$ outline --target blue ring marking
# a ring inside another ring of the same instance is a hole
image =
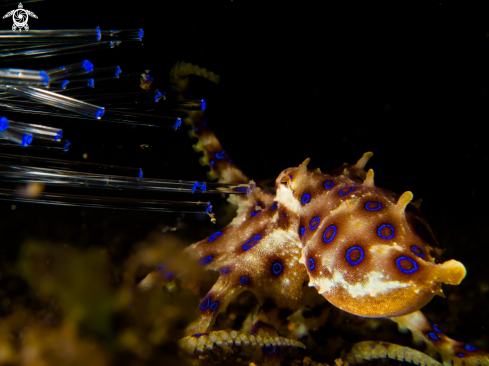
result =
[[[439,338],[435,333],[431,332],[427,335],[430,335],[428,336],[434,340],[438,341],[439,339]]]
[[[339,194],[342,196],[348,195],[349,194],[355,190],[355,187],[346,187],[339,191]]]
[[[242,277],[241,279],[241,283],[244,285],[248,285],[249,283],[249,279],[246,277]]]
[[[212,261],[212,256],[210,256],[202,258],[199,262],[200,265],[204,265],[207,264]]]
[[[144,35],[144,33],[143,29],[140,29],[138,35],[139,40],[142,41],[142,39]]]
[[[306,194],[303,195],[302,199],[302,203],[305,204],[309,202],[310,200],[310,195],[306,193]]]
[[[335,183],[333,181],[329,180],[324,183],[324,187],[327,189],[332,189],[330,188],[334,187]]]
[[[396,260],[396,263],[398,267],[403,273],[407,273],[408,274],[416,272],[418,270],[418,266],[416,262],[410,258],[406,257],[401,257]],[[414,268],[410,270],[406,270],[401,267],[400,264],[400,263],[402,260],[406,260],[410,262],[410,263],[414,265]]]
[[[269,346],[265,347],[265,349],[266,353],[270,355],[277,354],[278,352],[278,347],[274,346]]]
[[[226,269],[222,269],[221,272],[225,274],[229,272],[231,270],[228,268],[224,268]]]
[[[63,148],[64,151],[68,151],[69,150],[69,146],[71,146],[71,143],[68,141],[67,140]]]
[[[260,213],[261,213],[262,210],[257,210],[259,211],[253,211],[251,214],[251,216],[255,216]]]
[[[207,127],[207,120],[205,117],[202,122],[202,125],[205,127]]]
[[[374,211],[380,210],[382,207],[382,205],[380,203],[373,201],[369,202],[365,206],[367,210]],[[372,207],[372,204],[377,206]]]
[[[61,85],[61,88],[64,89],[65,89],[68,84],[69,84],[69,80],[64,80]]]
[[[97,41],[100,41],[101,39],[101,30],[98,26],[96,29],[96,37]]]
[[[210,303],[210,299],[211,298],[207,297],[201,302],[200,307],[200,309],[203,310],[207,309],[209,307]]]
[[[119,66],[117,64],[115,72],[115,77],[118,78],[119,78],[119,76],[121,72],[121,70]],[[160,94],[161,96],[161,93]]]
[[[166,267],[166,263],[165,265],[159,266],[156,268],[159,270],[161,270],[165,268]]]
[[[286,216],[285,212],[284,214],[281,215],[285,218]]]
[[[97,119],[99,119],[103,117],[105,110],[104,108],[101,108],[97,110],[95,117]]]
[[[166,272],[164,275],[164,277],[168,279],[172,277],[173,276],[173,272]]]
[[[313,258],[310,258],[308,261],[308,265],[310,270],[314,270],[315,266],[315,262],[314,262]]]
[[[275,210],[277,208],[278,202],[276,201],[275,200],[272,206],[272,210]]]
[[[276,262],[275,262],[272,267],[272,270],[274,274],[280,274],[282,272],[283,268],[281,264],[282,263]]]
[[[317,228],[320,222],[320,218],[318,217],[316,217],[312,219],[310,223],[310,229],[313,230]]]
[[[244,192],[247,190],[243,187],[239,187],[235,189],[237,190],[236,191],[240,192]]]
[[[301,227],[300,232],[300,233],[302,237],[305,233],[305,228],[303,227]]]
[[[465,356],[464,355],[463,353],[458,353],[457,356],[461,358]]]
[[[441,333],[443,332],[438,328],[436,326],[433,322],[430,321],[433,328],[436,332]]]
[[[209,237],[208,242],[211,242],[215,240],[222,235],[222,232],[219,231],[213,234]]]
[[[289,175],[289,178],[292,179],[293,177],[293,175]]]
[[[251,249],[258,241],[261,237],[261,235],[257,235],[251,238],[244,244],[243,249],[244,251]]]
[[[206,107],[206,103],[204,99],[202,99],[201,102],[201,110],[204,111],[205,111]]]
[[[323,235],[323,240],[325,243],[329,243],[330,242],[335,238],[337,231],[337,229],[335,225],[330,225],[326,230]],[[329,230],[333,230],[334,231],[330,239],[327,239],[327,234],[331,231]]]
[[[141,168],[140,167],[139,172],[138,178],[141,179],[143,178],[143,172]]]
[[[467,344],[465,344],[464,348],[469,351],[474,351],[480,348]]]
[[[378,230],[378,234],[381,238],[386,239],[392,239],[394,237],[395,233],[394,229],[391,225],[385,224],[383,225],[381,225]],[[392,232],[393,233],[389,236],[384,236],[381,232],[384,227],[390,228]]]
[[[198,132],[199,130],[199,129],[196,125],[195,127],[195,131]]]
[[[423,258],[425,255],[421,248],[420,248],[416,246],[412,246],[412,252],[416,255],[421,258]]]
[[[216,152],[215,155],[216,159],[223,160],[227,158],[224,157],[225,151],[226,150],[224,150],[220,152]]]
[[[219,303],[216,301],[217,302],[213,302],[210,306],[211,310],[214,311],[217,309]]]
[[[363,261],[364,257],[364,253],[362,248],[358,246],[357,246],[350,248],[347,252],[346,257],[347,261],[352,265],[356,265]],[[354,250],[359,250],[361,254],[360,258],[355,262],[354,262],[349,258],[351,253]]]
[[[94,80],[92,77],[91,79],[87,79],[87,86],[93,88],[94,88],[95,82],[94,84]]]
[[[0,117],[0,131],[6,131],[4,130],[8,129],[9,125],[8,119],[5,117]]]
[[[214,160],[211,160],[210,162],[211,166],[214,166],[215,163]]]

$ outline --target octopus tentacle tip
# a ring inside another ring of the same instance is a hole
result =
[[[413,197],[413,196],[412,192],[408,191],[407,191],[403,193],[399,198],[396,205],[400,211],[404,211],[408,204],[412,201]]]
[[[461,263],[457,261],[452,259],[436,267],[436,276],[439,281],[448,284],[452,285],[456,285],[460,284],[465,277],[467,272],[465,266]]]
[[[374,187],[374,173],[373,169],[369,169],[367,173],[367,174],[366,178],[364,182],[364,185],[368,187]]]
[[[357,162],[354,166],[355,168],[359,168],[363,169],[366,165],[367,163],[373,155],[373,153],[371,152],[367,152],[363,154],[363,155]]]

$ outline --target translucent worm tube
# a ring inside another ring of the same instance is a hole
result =
[[[77,63],[67,65],[45,70],[45,73],[52,79],[56,79],[60,77],[66,77],[68,74],[73,75],[74,73],[79,74],[86,74],[91,72],[95,69],[93,65],[89,60],[84,60],[84,61]]]
[[[38,58],[47,57],[85,52],[95,51],[106,48],[113,48],[120,45],[120,41],[110,41],[106,42],[83,44],[57,46],[53,45],[48,47],[35,46],[37,47],[26,47],[13,49],[9,51],[2,50],[0,54],[0,61],[9,61],[28,58]]]
[[[30,85],[33,86],[48,86],[50,82],[50,79],[47,73],[43,71],[22,69],[13,69],[0,69],[0,84]]]
[[[30,133],[25,133],[13,130],[7,129],[8,130],[1,131],[0,134],[0,139],[4,139],[24,147],[30,145],[32,141],[33,137]]]
[[[99,174],[116,175],[123,176],[138,177],[142,178],[142,172],[140,168],[122,167],[120,166],[81,162],[76,162],[45,158],[31,157],[9,154],[0,154],[0,163],[7,165],[20,165],[26,167],[39,168],[47,168],[59,170],[75,170],[81,172],[95,172]]]
[[[57,185],[81,187],[103,188],[152,191],[191,193],[195,192],[220,194],[222,193],[245,194],[250,191],[250,184],[233,184],[181,181],[157,179],[141,179],[137,178],[86,173],[72,171],[51,169],[47,168],[37,168],[21,166],[0,164],[0,179],[10,181],[40,183],[51,185]]]
[[[48,91],[28,86],[20,86],[2,85],[0,88],[13,95],[19,96],[58,108],[64,109],[79,114],[99,119],[104,115],[104,108],[102,107],[87,103]]]
[[[42,43],[42,44],[49,43],[58,43],[62,42],[75,43],[83,43],[100,41],[102,36],[102,31],[98,27],[94,29],[74,29],[52,30],[30,30],[29,32],[3,31],[0,32],[0,44],[5,44],[22,42],[23,44]]]
[[[43,139],[39,139],[33,138],[33,142],[29,145],[29,149],[52,150],[57,150],[66,152],[69,151],[71,144],[69,141],[65,140],[52,141]]]
[[[29,197],[19,194],[19,192],[11,189],[0,189],[0,199],[20,202],[37,203],[64,206],[89,207],[115,209],[138,210],[160,212],[174,212],[203,213],[213,217],[213,214],[211,210],[212,206],[209,202],[169,201],[160,200],[142,199],[119,198],[91,196],[41,192],[35,197]]]
[[[21,132],[28,133],[32,134],[33,138],[38,139],[38,138],[51,140],[58,141],[62,138],[64,132],[60,129],[41,125],[25,123],[13,121],[9,120],[9,131],[15,130]]]

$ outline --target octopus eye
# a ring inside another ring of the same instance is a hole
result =
[[[310,223],[310,229],[312,230],[316,229],[320,222],[320,218],[319,217],[315,217],[315,219],[314,217]]]
[[[261,235],[257,235],[253,237],[246,242],[243,247],[243,251],[244,249],[245,251],[251,249],[258,241],[261,237]]]
[[[327,189],[330,189],[335,185],[333,181],[329,180],[324,183],[324,187]]]
[[[308,261],[308,265],[310,270],[314,270],[315,266],[315,262],[314,262],[313,258],[310,258]]]
[[[325,243],[329,243],[330,242],[335,238],[337,230],[335,225],[331,225],[331,226],[327,228],[325,232],[324,231],[323,239]]]
[[[282,263],[276,262],[275,262],[272,267],[272,270],[274,274],[280,274],[282,272],[283,268],[281,264]]]
[[[392,239],[394,236],[394,229],[391,225],[385,224],[383,225],[381,225],[378,230],[378,234],[381,238],[386,239]]]
[[[212,311],[215,311],[216,310],[218,306],[218,302],[215,302],[211,304],[210,307]]]
[[[207,297],[201,302],[200,307],[200,309],[203,310],[207,309],[209,307],[210,303],[210,299],[211,298]]]
[[[211,242],[215,240],[223,234],[221,232],[217,232],[215,233],[209,237],[208,242]]]
[[[419,257],[423,258],[424,257],[424,253],[423,250],[416,246],[412,246],[412,252]]]
[[[339,194],[342,196],[348,195],[349,194],[355,190],[355,187],[348,187],[346,188],[345,188],[339,191]]]
[[[352,265],[357,265],[363,261],[364,257],[364,253],[362,248],[358,246],[357,246],[350,248],[347,252],[346,257],[347,261]]]
[[[418,270],[418,266],[416,262],[413,260],[407,257],[401,257],[396,260],[396,263],[398,267],[403,273],[407,273],[408,274],[416,272]]]
[[[380,203],[372,201],[373,202],[368,202],[365,207],[366,207],[367,210],[374,211],[381,210],[379,209],[383,206]]]
[[[306,194],[303,195],[302,200],[302,204],[305,204],[309,202],[310,200],[310,195],[306,193]]]
[[[203,265],[207,264],[212,261],[212,256],[208,256],[203,258],[199,261],[199,265]]]

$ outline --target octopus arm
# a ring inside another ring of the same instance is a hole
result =
[[[398,324],[400,331],[411,331],[413,338],[416,343],[424,343],[427,347],[426,353],[433,356],[440,355],[444,365],[463,366],[489,365],[489,353],[471,345],[451,339],[445,334],[434,324],[427,319],[421,311],[418,311],[404,316],[389,318]]]

